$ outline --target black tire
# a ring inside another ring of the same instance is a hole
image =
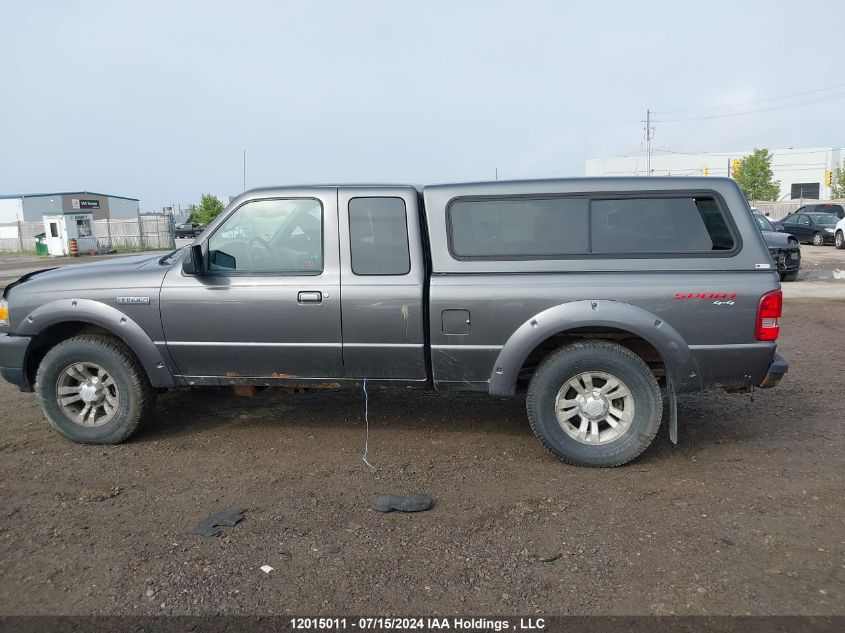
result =
[[[824,239],[823,235],[819,232],[815,232],[813,235],[812,240],[812,244],[815,246],[823,246],[824,244]]]
[[[546,449],[558,459],[574,465],[594,467],[613,467],[622,465],[636,458],[651,444],[660,427],[663,411],[661,392],[653,373],[642,359],[623,346],[605,341],[584,341],[563,346],[548,356],[540,365],[530,381],[526,404],[531,428]],[[611,375],[624,383],[633,398],[634,412],[630,425],[622,435],[604,444],[589,445],[570,436],[557,420],[555,409],[558,392],[570,381],[583,372],[599,372]]]
[[[845,235],[841,230],[836,232],[835,239],[835,244],[836,248],[840,250],[845,249]]]
[[[74,442],[90,444],[115,444],[123,441],[135,432],[141,422],[152,412],[155,402],[155,392],[150,384],[145,371],[131,350],[117,338],[101,335],[80,335],[61,342],[48,352],[39,365],[36,380],[37,391],[47,420],[61,434]],[[94,363],[102,367],[113,378],[119,399],[113,418],[101,426],[91,427],[80,425],[65,413],[58,401],[58,381],[64,370],[76,363]]]
[[[791,271],[789,272],[781,273],[780,278],[781,282],[791,282],[796,281],[798,275],[798,271]]]

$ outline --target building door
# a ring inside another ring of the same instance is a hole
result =
[[[45,230],[45,236],[49,255],[54,256],[62,256],[67,254],[66,245],[66,230],[64,218],[60,216],[48,216],[44,218]]]

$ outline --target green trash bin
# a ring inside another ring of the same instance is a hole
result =
[[[42,233],[35,236],[35,248],[37,256],[49,256],[48,247],[46,241],[46,233]]]

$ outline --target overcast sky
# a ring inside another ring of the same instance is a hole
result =
[[[620,2],[450,1],[231,2],[22,1],[0,0],[0,86],[0,194],[42,191],[86,190],[139,197],[143,211],[198,200],[200,193],[235,194],[242,190],[242,150],[247,152],[247,187],[310,182],[407,182],[413,184],[495,178],[544,177],[584,175],[584,159],[640,152],[646,108],[661,112],[737,104],[844,84],[845,1]],[[845,146],[845,98],[735,117],[656,123],[654,145],[674,151],[722,151],[764,147]],[[658,120],[724,112],[710,110],[657,115]],[[754,110],[791,102],[777,100],[746,107]],[[803,99],[834,94],[827,90]]]

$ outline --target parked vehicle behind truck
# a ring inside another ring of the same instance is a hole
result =
[[[753,215],[759,227],[770,252],[772,259],[776,266],[781,281],[796,281],[801,265],[801,254],[799,241],[793,235],[779,231],[775,227],[767,217],[752,207]]]
[[[632,460],[648,447],[661,425],[666,399],[670,432],[674,438],[675,394],[717,387],[739,390],[775,386],[788,368],[776,351],[781,304],[778,274],[746,201],[733,180],[713,178],[617,178],[475,183],[431,186],[335,186],[266,188],[243,193],[187,248],[162,257],[139,256],[26,275],[3,291],[2,375],[26,391],[36,389],[50,424],[76,442],[113,443],[127,439],[152,410],[156,391],[208,386],[333,388],[363,384],[486,392],[498,397],[525,394],[529,424],[548,451],[566,462],[589,466],[616,466]]]

